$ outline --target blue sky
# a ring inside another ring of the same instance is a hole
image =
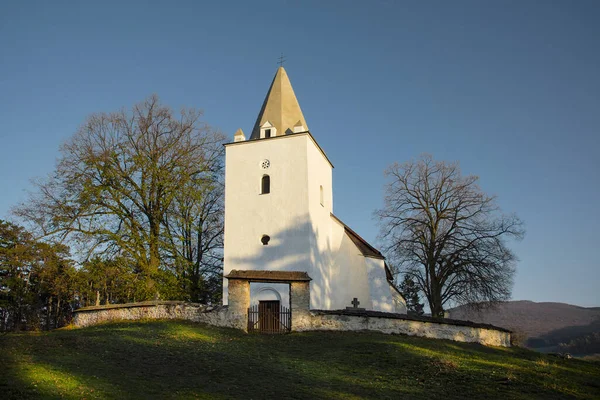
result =
[[[282,52],[288,57],[285,65],[311,131],[334,165],[334,213],[368,240],[376,243],[377,227],[371,213],[382,204],[385,167],[395,161],[403,162],[428,152],[439,160],[459,161],[464,174],[477,174],[484,191],[497,195],[503,210],[516,213],[526,222],[527,238],[513,246],[520,259],[512,298],[600,306],[600,258],[596,253],[598,236],[600,183],[600,5],[597,1],[462,1],[446,2],[372,1],[236,2],[232,1],[14,2],[0,4],[0,218],[8,218],[10,207],[25,199],[30,179],[52,172],[59,147],[91,113],[127,108],[156,92],[167,105],[203,108],[206,122],[231,136],[239,127],[249,134]]]

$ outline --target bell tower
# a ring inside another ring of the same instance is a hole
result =
[[[315,268],[322,269],[320,243],[328,240],[332,208],[332,165],[311,134],[285,69],[279,67],[267,93],[249,138],[240,129],[235,133],[233,142],[226,144],[224,268],[224,276],[233,270],[303,271],[313,278],[313,285],[322,285],[316,275],[323,276],[322,271],[316,272]],[[224,277],[223,288],[223,303],[228,305],[228,281]],[[280,293],[283,300],[287,293]]]

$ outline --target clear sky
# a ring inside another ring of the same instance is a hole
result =
[[[232,136],[238,127],[249,134],[276,69],[281,51],[287,56],[286,68],[310,129],[334,165],[334,213],[366,239],[375,243],[378,230],[371,213],[382,205],[384,179],[383,170],[394,161],[404,162],[427,152],[439,160],[459,161],[464,174],[478,174],[483,190],[498,197],[503,210],[516,213],[526,222],[527,238],[513,246],[520,259],[513,298],[540,301],[557,301],[586,306],[600,306],[600,262],[598,238],[600,185],[600,13],[599,1],[460,1],[421,2],[399,1],[192,1],[2,2],[0,6],[0,218],[8,218],[10,207],[25,199],[30,179],[52,172],[60,144],[72,135],[88,114],[127,108],[156,92],[171,107],[196,107],[204,109],[206,122]]]

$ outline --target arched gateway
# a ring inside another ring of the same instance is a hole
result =
[[[239,316],[245,315],[246,321],[240,321],[242,326],[247,326],[248,332],[274,333],[285,333],[290,332],[294,323],[302,325],[302,319],[306,319],[309,311],[310,287],[311,279],[306,272],[296,271],[268,271],[246,270],[234,270],[224,277],[229,280],[229,308]],[[268,284],[273,286],[260,286],[253,297],[251,283]],[[277,290],[272,287],[276,285],[285,286],[287,290]],[[288,298],[282,298],[280,291],[288,294]]]

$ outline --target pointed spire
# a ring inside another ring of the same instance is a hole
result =
[[[256,139],[260,138],[260,131],[261,127],[265,122],[269,121],[276,130],[276,135],[279,136],[295,132],[293,127],[299,124],[304,127],[304,130],[309,130],[295,95],[287,74],[283,67],[279,67],[266,96],[259,114],[251,134],[251,139]]]

